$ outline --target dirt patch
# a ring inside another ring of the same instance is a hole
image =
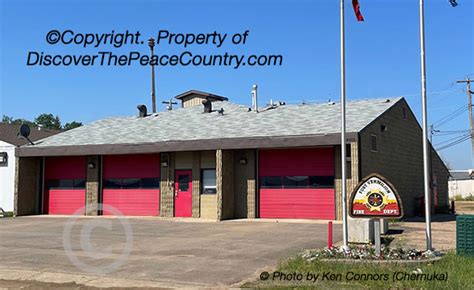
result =
[[[457,214],[474,214],[474,201],[455,201],[455,209]]]
[[[83,290],[84,289],[91,290],[100,289],[100,288],[84,286],[85,285],[79,285],[75,283],[49,283],[36,281],[18,280],[0,280],[0,289],[58,289],[79,289]]]

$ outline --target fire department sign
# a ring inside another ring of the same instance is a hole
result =
[[[401,201],[397,192],[391,183],[381,176],[377,174],[371,174],[359,183],[352,193],[350,201],[350,216],[354,218],[401,218],[403,215],[403,211]]]

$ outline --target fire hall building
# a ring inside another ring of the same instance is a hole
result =
[[[111,206],[128,216],[192,217],[217,220],[246,218],[341,219],[340,105],[336,103],[306,104],[295,105],[273,104],[257,110],[229,102],[227,98],[203,92],[192,90],[177,96],[182,108],[148,115],[142,107],[138,116],[108,118],[17,148],[16,161],[15,214],[20,215],[42,214],[55,215],[68,215],[76,213],[87,215],[110,215],[114,212],[92,206],[98,203]],[[372,173],[378,173],[389,179],[399,192],[406,216],[413,215],[418,207],[423,206],[417,202],[423,193],[422,133],[420,126],[404,98],[390,98],[352,101],[347,103],[347,149],[346,163],[348,175],[347,183],[349,192],[356,186],[360,179]],[[431,149],[432,197],[433,212],[445,210],[448,205],[448,170],[434,149]]]

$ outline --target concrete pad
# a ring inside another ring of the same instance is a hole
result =
[[[0,255],[2,262],[0,269],[9,268],[8,272],[2,272],[5,280],[38,278],[45,282],[66,283],[72,282],[99,287],[110,285],[143,285],[143,287],[229,287],[255,276],[262,268],[275,266],[279,261],[308,248],[319,248],[325,246],[327,241],[327,223],[302,222],[292,221],[287,222],[249,221],[202,222],[192,218],[185,221],[150,218],[130,218],[124,219],[130,224],[133,240],[130,253],[121,260],[121,252],[127,244],[126,233],[118,218],[88,217],[75,219],[73,227],[69,233],[70,250],[65,251],[65,229],[70,221],[69,217],[34,216],[0,220],[0,227],[4,236],[9,238],[0,240]],[[342,239],[341,226],[334,224],[334,243]],[[95,271],[114,264],[121,261],[117,267],[106,273]],[[80,261],[83,265],[79,266],[71,261],[69,255]],[[102,227],[104,221],[111,222],[112,228]],[[9,269],[21,269],[25,272],[15,272]]]
[[[0,269],[0,280],[33,280],[35,276],[40,272],[37,271],[26,270],[12,269]]]
[[[36,281],[52,283],[69,283],[84,284],[89,281],[98,278],[89,276],[73,274],[56,273],[48,272],[42,272],[34,276],[34,280]]]

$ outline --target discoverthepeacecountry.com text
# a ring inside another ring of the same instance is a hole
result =
[[[109,33],[81,33],[70,30],[51,30],[46,34],[45,41],[52,46],[62,46],[75,53],[57,54],[46,51],[28,51],[26,62],[27,66],[129,66],[133,65],[182,66],[222,66],[236,69],[246,66],[254,67],[273,66],[281,66],[283,62],[283,56],[279,54],[246,54],[223,51],[227,46],[246,46],[250,33],[249,29],[238,33],[222,33],[215,31],[207,33],[176,33],[165,30],[159,30],[155,40],[156,50],[154,54],[150,56],[149,45],[139,31],[133,32],[127,31],[118,33],[113,30]],[[159,48],[166,45],[178,46],[178,50],[171,54],[159,54]],[[193,53],[192,48],[199,46],[207,46],[209,53]],[[127,52],[115,51],[126,46],[140,49]],[[95,51],[82,54],[78,52],[78,48],[85,49],[92,49]],[[107,47],[107,50],[98,50],[102,47]]]

